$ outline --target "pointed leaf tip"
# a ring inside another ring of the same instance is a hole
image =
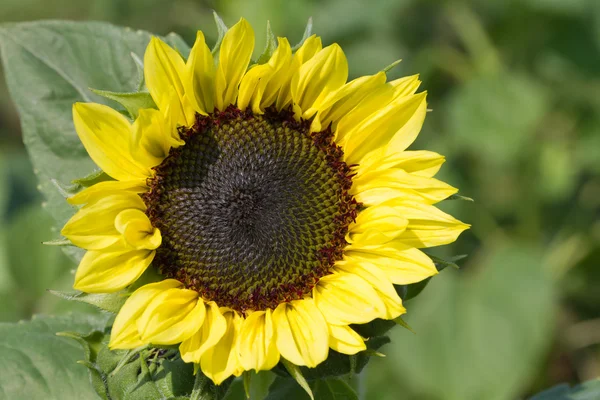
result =
[[[271,29],[270,23],[268,20],[267,22],[266,43],[265,48],[262,53],[257,60],[257,64],[263,64],[267,63],[273,54],[277,47],[277,42],[275,37]]]
[[[299,367],[287,360],[281,357],[281,362],[292,377],[306,392],[310,396],[311,400],[315,400],[311,389],[308,383],[304,377]]]

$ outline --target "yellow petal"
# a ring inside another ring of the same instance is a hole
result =
[[[315,35],[312,35],[306,39],[301,46],[294,55],[294,59],[300,66],[312,59],[316,54],[322,50],[322,43],[321,38]]]
[[[353,330],[348,326],[343,326],[333,325],[329,324],[329,344],[332,349],[340,353],[351,355],[355,354],[361,351],[366,350],[366,346],[362,338]]]
[[[137,118],[132,127],[133,133],[133,139],[131,145],[131,152],[135,157],[138,162],[148,168],[152,168],[158,165],[168,156],[169,152],[172,147],[178,147],[184,144],[182,140],[173,138],[172,131],[171,121],[167,121],[163,118],[162,111],[153,109],[141,109]]]
[[[243,77],[239,87],[239,93],[237,103],[239,109],[243,111],[252,103],[252,110],[254,114],[263,114],[264,112],[260,107],[261,99],[268,82],[274,71],[272,67],[268,64],[262,64],[251,68]]]
[[[360,77],[346,84],[326,97],[314,104],[312,109],[306,111],[309,115],[319,111],[311,124],[311,131],[317,132],[327,128],[331,123],[333,131],[337,126],[337,122],[351,110],[363,99],[376,88],[384,84],[386,80],[386,74],[380,71],[379,73],[371,76]]]
[[[137,347],[148,343],[142,341],[138,333],[136,322],[151,301],[159,294],[166,290],[181,287],[181,283],[173,279],[168,279],[159,282],[145,285],[136,290],[127,300],[119,312],[112,327],[111,337],[109,345],[110,349],[128,349]]]
[[[356,171],[358,175],[373,171],[384,170],[390,168],[399,168],[414,175],[423,177],[430,178],[437,174],[442,165],[445,161],[445,157],[437,153],[428,151],[412,151],[394,152],[389,149],[389,145],[370,152],[361,160],[361,164],[356,167]]]
[[[355,222],[350,224],[347,237],[347,241],[356,245],[381,244],[391,240],[400,235],[404,230],[408,224],[408,220],[396,208],[386,205],[376,205],[367,208],[359,212]]]
[[[438,273],[437,269],[431,259],[421,251],[398,241],[392,241],[379,246],[367,247],[359,248],[361,247],[348,246],[345,252],[345,260],[354,263],[361,264],[374,265],[383,271],[392,284],[409,284],[419,282]]]
[[[262,109],[269,106],[274,105],[281,88],[287,82],[289,82],[289,70],[292,58],[292,53],[290,45],[286,38],[278,38],[278,46],[268,62],[268,64],[274,71],[272,76],[269,80],[263,94],[261,101],[261,105]]]
[[[140,164],[130,152],[130,143],[132,139],[131,123],[125,117],[108,106],[94,103],[74,103],[73,108],[73,119],[76,130],[83,145],[94,162],[112,178],[123,181],[145,181],[151,174],[150,169]]]
[[[385,305],[386,309],[386,315],[382,318],[387,319],[394,319],[406,312],[402,304],[402,300],[398,295],[387,275],[379,268],[373,264],[365,262],[354,262],[346,260],[342,260],[335,264],[335,270],[338,271],[356,275],[360,277],[366,281],[374,288]]]
[[[345,133],[346,141],[344,147],[344,158],[350,164],[360,164],[362,157],[376,148],[387,145],[394,152],[404,151],[416,138],[422,126],[426,112],[426,92],[407,97],[401,97],[394,100],[386,106],[379,109]]]
[[[210,301],[206,305],[206,315],[201,328],[193,335],[182,342],[179,348],[182,359],[186,362],[200,363],[202,355],[210,348],[216,345],[225,334],[227,329],[227,322],[215,302]]]
[[[420,75],[416,74],[411,76],[404,77],[388,82],[394,89],[394,98],[406,97],[414,94],[419,87],[422,82],[418,79]]]
[[[185,91],[193,108],[201,114],[206,115],[214,111],[214,90],[215,70],[213,57],[209,48],[206,44],[204,34],[198,30],[194,45],[191,50],[189,57],[186,64],[186,78],[184,82]]]
[[[289,303],[281,303],[273,313],[273,321],[276,331],[277,348],[282,356],[296,365],[301,366],[315,367],[327,358],[329,345],[328,340],[329,333],[327,323],[312,299],[307,298],[302,300],[295,300]]]
[[[253,369],[257,371],[264,370],[270,370],[279,362],[280,354],[277,348],[271,309],[264,311],[252,312],[242,323],[238,340],[238,349],[240,362],[245,370],[249,370]]]
[[[185,65],[184,61],[179,53],[161,40],[156,37],[152,37],[144,55],[144,73],[146,85],[152,97],[162,112],[168,109],[166,108],[172,107],[171,94],[172,89],[175,93],[177,98],[176,106],[169,111],[175,116],[174,122],[180,125],[191,126],[194,121],[194,110],[186,96],[185,90],[183,82],[186,76]]]
[[[398,241],[417,248],[430,247],[451,243],[455,241],[461,232],[469,228],[469,225],[463,223],[456,219],[450,215],[443,212],[434,206],[417,202],[403,202],[399,200],[393,204],[409,221],[407,228],[397,239]]]
[[[123,249],[122,246],[120,250],[112,251],[108,252],[104,251],[87,251],[80,263],[75,276],[74,288],[81,291],[91,293],[115,292],[128,286],[134,282],[140,277],[154,259],[155,251],[147,250]]]
[[[438,202],[457,192],[458,190],[442,181],[435,179],[411,174],[399,168],[390,168],[386,169],[376,170],[360,173],[353,178],[353,184],[351,189],[351,193],[356,196],[357,200],[367,205],[379,204],[396,196],[398,192],[392,189],[399,189],[402,194],[406,193],[405,197],[416,197],[411,195],[411,192],[417,195],[415,200],[423,199],[426,203],[431,204]]]
[[[120,194],[124,192],[141,193],[148,191],[148,188],[146,184],[140,181],[104,181],[95,184],[87,188],[67,199],[68,203],[74,205],[79,205],[91,202],[97,201],[99,198],[111,195]]]
[[[235,103],[238,93],[238,87],[248,67],[254,47],[254,33],[251,26],[243,17],[238,23],[228,30],[223,39],[220,50],[219,64],[216,72],[215,91],[215,107],[221,111],[231,104]]]
[[[237,312],[227,309],[222,309],[221,311],[226,321],[226,332],[221,338],[215,346],[208,348],[201,358],[201,368],[203,373],[218,385],[233,374],[239,372],[241,367],[237,356],[236,345],[241,324],[241,319]]]
[[[190,337],[199,330],[203,323],[206,311],[203,300],[199,298],[199,294],[195,291],[187,289],[172,288],[165,291],[159,294],[149,303],[144,312],[137,321],[137,328],[143,341],[155,344],[160,344],[164,345],[177,344]]]
[[[124,193],[100,197],[81,208],[65,225],[60,233],[67,238],[74,244],[79,247],[90,250],[97,250],[106,248],[116,243],[121,237],[114,224],[117,216],[122,210],[131,209],[145,210],[146,206],[137,194],[129,192],[122,192]]]
[[[346,58],[342,50],[339,45],[333,44],[323,49],[308,61],[301,66],[297,74],[292,78],[291,89],[292,98],[294,103],[294,108],[298,107],[297,115],[306,119],[311,117],[316,111],[313,106],[346,83],[348,75],[348,66]]]
[[[368,282],[356,275],[344,273],[336,273],[322,277],[313,290],[313,297],[316,305],[325,317],[329,324],[341,325],[366,323],[378,318],[383,318],[386,314],[386,309],[385,305],[375,290]]]
[[[122,234],[128,244],[138,250],[144,249],[153,250],[159,247],[162,241],[160,231],[153,227],[148,217],[143,211],[136,209],[128,209],[120,212],[116,217],[115,222],[115,226],[118,232]]]
[[[315,35],[312,35],[304,41],[301,47],[296,52],[293,57],[285,76],[282,76],[280,89],[277,97],[276,106],[277,110],[280,110],[286,107],[292,103],[291,83],[294,76],[296,76],[301,66],[312,58],[317,53],[322,50],[322,45],[321,38]]]
[[[334,133],[334,137],[337,144],[343,147],[346,145],[351,135],[355,132],[355,128],[361,124],[378,111],[382,110],[393,99],[394,91],[392,85],[387,84],[377,87],[365,96],[356,106],[340,119]]]

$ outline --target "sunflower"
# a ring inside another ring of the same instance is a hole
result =
[[[323,48],[320,37],[310,36],[294,52],[286,38],[278,38],[278,46],[263,63],[251,63],[255,33],[243,18],[226,33],[215,58],[200,31],[188,59],[156,37],[151,39],[144,57],[144,80],[156,107],[140,109],[133,121],[106,105],[79,102],[73,106],[74,127],[91,158],[112,180],[102,181],[68,198],[69,203],[80,207],[61,232],[75,245],[87,250],[76,272],[74,288],[89,293],[111,293],[132,285],[149,267],[158,270],[163,280],[141,286],[130,295],[115,319],[109,346],[113,349],[130,349],[145,345],[178,345],[182,360],[195,364],[217,384],[247,370],[271,370],[282,358],[298,366],[314,367],[328,358],[329,349],[351,355],[365,349],[364,339],[350,327],[380,318],[393,319],[406,312],[394,286],[418,282],[438,273],[431,259],[419,249],[451,243],[467,226],[433,206],[457,191],[434,177],[445,158],[430,151],[406,151],[419,132],[426,114],[426,92],[416,93],[420,83],[416,75],[387,82],[385,71],[347,82],[348,68],[344,53],[337,43]]]

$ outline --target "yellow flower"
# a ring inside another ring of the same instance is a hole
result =
[[[384,71],[347,82],[348,68],[345,55],[337,43],[323,48],[320,37],[310,36],[294,54],[286,38],[278,38],[278,47],[266,63],[251,65],[255,33],[243,18],[225,34],[216,63],[200,31],[187,60],[157,37],[150,41],[144,59],[145,83],[158,109],[141,109],[134,122],[104,104],[78,103],[72,108],[76,130],[91,158],[114,180],[97,183],[67,200],[81,207],[61,231],[73,244],[88,250],[77,271],[74,288],[87,292],[114,292],[132,285],[148,267],[157,269],[165,280],[140,287],[128,299],[115,320],[109,347],[128,350],[145,344],[180,345],[181,358],[196,365],[217,384],[246,370],[270,370],[283,358],[299,366],[315,367],[327,358],[329,349],[351,355],[365,349],[365,342],[350,326],[380,318],[395,319],[406,311],[392,285],[416,283],[437,273],[435,265],[420,249],[450,243],[468,226],[433,206],[457,190],[433,177],[445,159],[434,152],[406,150],[420,131],[426,112],[426,93],[416,93],[420,82],[416,75],[388,82]]]

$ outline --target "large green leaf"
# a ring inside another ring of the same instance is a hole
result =
[[[432,280],[425,296],[421,296],[410,303],[406,319],[417,334],[399,329],[390,332],[392,343],[384,352],[388,358],[372,361],[367,370],[370,384],[367,398],[386,400],[398,399],[398,393],[405,393],[406,398],[418,400],[501,400],[515,398],[530,379],[541,356],[552,339],[553,305],[553,283],[544,269],[538,251],[525,247],[510,247],[478,259],[478,271],[468,271],[466,275],[449,269]]]
[[[59,317],[34,317],[31,321],[15,323],[0,323],[0,394],[0,398],[15,400],[43,399],[48,400],[76,400],[96,398],[88,379],[86,370],[75,362],[83,358],[83,352],[77,344],[65,338],[56,336],[57,332],[68,330],[90,331],[104,328],[106,317],[73,314]]]
[[[351,387],[344,381],[338,378],[316,380],[310,384],[315,400],[358,400],[357,395]],[[291,400],[310,400],[309,396],[304,389],[301,388],[295,380],[288,378],[277,377],[271,385],[269,389],[269,393],[265,400],[278,400],[282,399]]]
[[[121,92],[132,92],[137,89],[138,71],[131,52],[143,59],[143,54],[150,37],[149,33],[114,26],[106,23],[90,22],[43,21],[5,25],[0,28],[0,50],[9,90],[20,116],[24,140],[40,183],[39,187],[47,200],[47,208],[61,227],[73,213],[73,209],[65,202],[64,195],[58,189],[56,184],[68,186],[71,181],[91,173],[96,167],[86,153],[75,132],[72,121],[71,108],[74,102],[99,102],[118,108],[118,104],[93,93],[89,88]],[[167,39],[182,48],[184,42],[175,35],[169,35]],[[65,248],[74,259],[80,258],[81,253],[72,248]]]

